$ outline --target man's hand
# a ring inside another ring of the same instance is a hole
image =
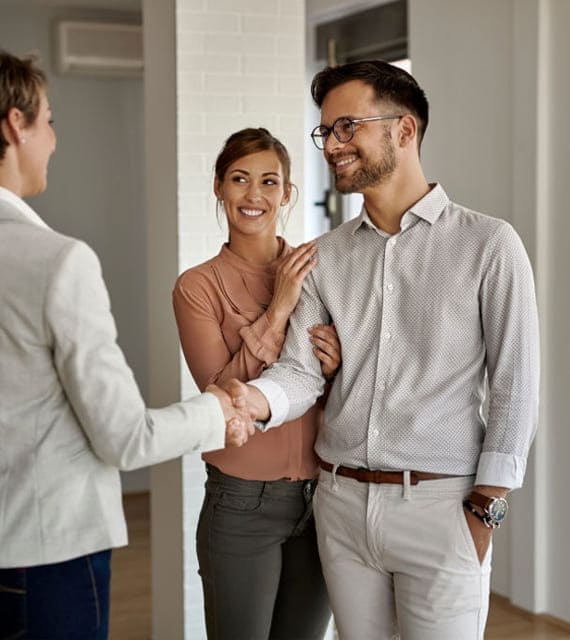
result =
[[[477,517],[465,509],[464,510],[467,521],[479,559],[480,563],[482,563],[490,545],[492,537],[493,529],[488,527]],[[489,497],[504,497],[508,494],[508,489],[501,487],[488,486],[484,485],[473,487],[480,493]]]
[[[256,387],[246,384],[234,378],[222,384],[221,387],[231,396],[234,408],[239,411],[247,411],[251,419],[264,421],[270,418],[270,409],[266,398]]]
[[[254,434],[255,430],[252,418],[244,403],[239,407],[232,401],[232,397],[216,385],[207,385],[206,391],[214,394],[220,403],[226,423],[226,446],[241,446],[247,442],[248,438]]]
[[[467,522],[474,544],[479,559],[479,563],[482,564],[490,545],[492,539],[493,529],[488,527],[474,515],[464,508],[464,511]]]

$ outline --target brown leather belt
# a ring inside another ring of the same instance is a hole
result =
[[[360,482],[377,483],[404,484],[404,471],[388,471],[372,470],[361,468],[357,469],[340,465],[336,469],[336,474],[354,479]],[[410,485],[417,485],[420,481],[441,479],[455,477],[447,474],[443,474],[414,471],[410,471]],[[332,472],[334,467],[331,463],[320,461],[320,467],[327,471]]]

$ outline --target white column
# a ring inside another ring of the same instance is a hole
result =
[[[178,217],[177,150],[175,18],[175,0],[143,0],[145,65],[145,111],[148,261],[149,369],[149,405],[160,406],[180,399],[180,371],[178,339],[172,313],[170,292],[178,272]],[[182,462],[178,460],[153,467],[151,474],[151,526],[153,637],[162,640],[179,640],[184,637],[183,519],[182,498]]]

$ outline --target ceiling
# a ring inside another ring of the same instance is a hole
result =
[[[32,11],[35,6],[44,8],[49,7],[80,9],[112,10],[123,11],[142,11],[142,0],[0,0],[0,7],[5,6],[29,7]]]

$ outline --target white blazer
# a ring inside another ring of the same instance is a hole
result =
[[[225,421],[216,396],[207,393],[162,409],[146,409],[132,373],[116,341],[116,330],[98,259],[87,244],[52,231],[19,197],[0,187],[0,568],[23,567],[59,562],[128,543],[122,504],[119,471],[157,463],[192,451],[222,449],[225,439]]]

